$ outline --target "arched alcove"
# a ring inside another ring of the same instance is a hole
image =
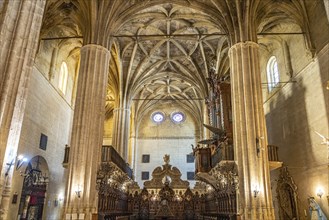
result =
[[[21,193],[21,197],[19,205],[19,211],[18,213],[19,219],[43,219],[43,212],[45,204],[47,188],[49,180],[49,172],[48,165],[46,161],[43,157],[38,155],[32,158],[29,162],[26,168],[24,173],[20,174],[24,177],[22,190]]]

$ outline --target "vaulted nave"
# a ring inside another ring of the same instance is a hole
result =
[[[177,220],[181,219],[266,220],[277,219],[326,220],[329,214],[329,0],[6,0],[0,0],[0,219],[8,220],[157,219]]]

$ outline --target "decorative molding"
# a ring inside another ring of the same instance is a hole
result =
[[[280,219],[295,219],[293,218],[299,219],[298,208],[298,197],[297,186],[294,181],[288,170],[288,167],[282,167],[280,170],[279,180],[278,178],[277,183],[277,190],[276,188],[278,202],[279,204],[279,211]]]
[[[88,44],[84,45],[82,48],[81,46],[81,50],[87,49],[92,48],[90,49],[95,49],[103,51],[106,53],[110,53],[110,51],[106,48],[100,45],[96,44]]]
[[[144,187],[147,188],[160,188],[164,185],[163,181],[170,181],[169,186],[172,188],[188,188],[189,186],[189,182],[187,181],[181,180],[181,175],[182,175],[180,171],[177,167],[172,167],[172,165],[165,161],[165,164],[160,167],[160,166],[155,168],[152,173],[152,179],[149,181],[145,181],[144,183]]]
[[[237,164],[233,161],[231,162],[225,161],[218,163],[214,168],[213,167],[209,173],[200,173],[200,172],[196,174],[197,180],[199,180],[209,184],[215,188],[218,193],[222,193],[233,194],[238,190],[239,186],[239,182]]]
[[[117,189],[124,192],[127,192],[128,188],[128,186],[133,184],[133,180],[130,179],[128,175],[115,165],[115,164],[111,162],[109,163],[102,163],[97,173],[97,189],[99,193],[100,194],[104,194],[106,195],[110,193],[113,189]]]
[[[230,47],[228,54],[230,57],[232,53],[232,50],[236,50],[242,48],[250,47],[258,49],[259,48],[259,44],[255,42],[251,41],[244,41],[246,42],[241,42],[237,43]]]

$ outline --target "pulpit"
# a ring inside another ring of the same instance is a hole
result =
[[[194,152],[195,160],[195,169],[196,173],[201,172],[209,172],[211,169],[211,149],[208,147],[205,148],[197,147],[192,151]]]

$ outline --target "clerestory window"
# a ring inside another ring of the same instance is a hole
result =
[[[59,82],[59,88],[63,93],[64,94],[65,94],[67,85],[68,74],[68,70],[66,62],[62,62],[60,71]]]
[[[279,83],[280,78],[280,74],[279,73],[277,60],[275,56],[271,56],[267,64],[267,72],[268,88],[269,92],[273,90]]]

